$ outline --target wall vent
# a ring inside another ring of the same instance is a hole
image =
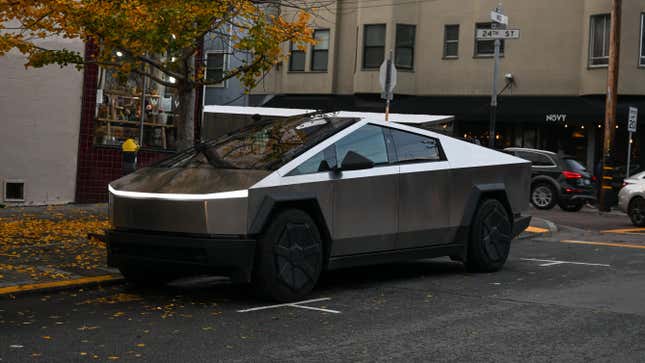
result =
[[[10,179],[4,181],[4,201],[11,202],[21,202],[25,200],[24,193],[24,180],[8,180]]]

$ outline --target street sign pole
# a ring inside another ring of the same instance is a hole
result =
[[[496,130],[495,132],[496,127],[497,101],[497,81],[499,69],[499,58],[500,54],[501,40],[497,38],[494,42],[494,61],[493,74],[491,98],[489,134],[489,147],[494,148],[495,144]],[[502,17],[507,23],[509,18],[503,18],[503,12],[500,4],[491,15],[496,15],[491,18],[498,18]],[[503,24],[493,22],[493,27],[496,25],[500,26]]]
[[[632,136],[632,131],[628,132],[628,143],[627,160],[627,164],[626,169],[625,178],[629,178],[630,174],[630,166],[631,156]]]
[[[392,59],[391,54],[392,56],[392,52],[391,50],[388,56],[386,68],[387,69],[386,74],[385,88],[386,90],[386,97],[385,118],[385,122],[389,121],[389,116],[390,104],[391,98],[389,89],[391,84],[392,77],[391,66]]]
[[[385,121],[389,121],[390,102],[393,98],[393,90],[396,85],[396,69],[393,63],[394,61],[393,56],[393,52],[391,49],[388,53],[388,57],[382,64],[380,68],[379,81],[381,86],[383,90],[381,97],[386,100],[385,113]]]
[[[625,176],[627,179],[630,175],[631,148],[632,146],[632,137],[633,133],[637,131],[637,121],[638,109],[633,107],[629,107],[628,128],[628,141],[627,162],[627,166]]]

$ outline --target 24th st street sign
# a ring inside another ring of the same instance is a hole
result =
[[[479,40],[484,40],[505,39],[518,39],[520,36],[520,29],[477,29],[476,38]]]

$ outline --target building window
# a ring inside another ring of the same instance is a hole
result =
[[[316,44],[312,46],[311,65],[311,71],[327,71],[328,65],[329,41],[330,34],[329,29],[319,29],[314,31],[314,37],[316,41]]]
[[[216,83],[210,84],[208,86],[224,87],[226,82],[222,81],[226,68],[226,64],[227,54],[223,51],[209,51],[207,54],[205,72],[205,80],[208,82],[213,82],[220,81]]]
[[[19,202],[25,200],[24,191],[24,180],[5,180],[4,185],[4,201],[13,202]]]
[[[304,45],[292,42],[290,44],[290,48],[289,71],[305,71],[305,49]]]
[[[363,65],[363,69],[378,69],[384,60],[385,50],[386,24],[373,24],[364,26],[364,34]]]
[[[641,32],[640,47],[640,51],[639,66],[644,67],[645,67],[645,13],[641,13]]]
[[[127,139],[131,138],[136,140],[142,148],[170,150],[174,149],[176,144],[176,126],[179,116],[177,112],[180,104],[176,89],[162,85],[147,77],[142,77],[137,74],[121,75],[111,68],[101,68],[99,72],[98,87],[97,91],[94,136],[94,144],[118,147]],[[170,77],[164,77],[170,84],[176,81]]]
[[[413,69],[416,26],[412,25],[396,24],[396,37],[395,60],[396,67],[400,69]]]
[[[603,14],[601,15],[595,15],[590,17],[590,39],[589,62],[589,66],[604,66],[608,65],[609,53],[610,20],[609,14]]]
[[[459,25],[445,25],[444,30],[444,58],[458,58],[459,31]]]
[[[495,44],[495,40],[477,40],[475,37],[475,56],[483,56],[485,57],[494,55]],[[476,29],[492,29],[493,23],[476,23]],[[504,54],[505,41],[501,39],[500,44],[500,55]]]

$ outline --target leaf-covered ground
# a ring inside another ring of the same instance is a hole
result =
[[[20,283],[40,282],[89,276],[106,274],[106,260],[105,245],[96,238],[88,238],[88,234],[102,234],[110,226],[107,217],[107,208],[105,204],[94,204],[90,205],[76,205],[10,208],[0,209],[0,287]]]

